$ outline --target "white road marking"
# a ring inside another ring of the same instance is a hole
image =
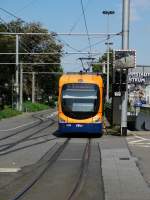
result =
[[[15,173],[21,170],[21,168],[0,168],[0,173]]]
[[[140,145],[146,145],[144,144],[149,145],[150,145],[149,141],[148,143],[146,142],[142,142],[144,143],[141,142],[137,144]]]
[[[128,144],[134,146],[143,147],[150,148],[150,139],[136,135],[137,134],[133,133],[133,137],[127,138],[127,140]]]
[[[137,138],[145,140],[149,140],[150,142],[150,139],[139,136],[137,136],[134,132],[134,136]]]
[[[30,125],[39,121],[40,120],[34,120],[36,121],[28,122],[30,123],[23,124],[19,126],[8,129],[2,130],[0,130],[0,132],[5,132],[15,130],[19,128],[23,128],[22,127]],[[52,113],[51,115],[49,115],[46,117],[47,119],[57,115],[57,112]],[[43,118],[41,119],[46,119],[44,118]]]
[[[128,142],[130,140],[136,139],[134,138],[136,137],[131,136],[133,137],[127,137]]]
[[[58,114],[57,110],[55,113],[54,111],[51,115],[47,115],[46,119],[47,117],[47,119],[57,115]]]
[[[150,145],[141,145],[137,144],[136,146],[140,147],[149,148],[150,148]]]
[[[143,140],[137,140],[127,142],[130,144],[133,144],[145,141],[146,140],[141,139]]]

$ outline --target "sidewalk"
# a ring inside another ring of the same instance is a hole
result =
[[[147,185],[144,179],[136,165],[135,160],[137,159],[131,156],[127,146],[126,140],[124,137],[108,136],[103,136],[103,138],[100,142],[101,150],[102,168],[103,180],[104,178],[105,198],[107,200],[150,200],[150,189]]]

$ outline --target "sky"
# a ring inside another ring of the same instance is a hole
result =
[[[39,22],[46,28],[50,31],[58,33],[86,33],[86,29],[81,4],[81,0],[0,0],[0,7],[9,11],[15,15],[21,18],[27,22]],[[82,0],[84,9],[87,27],[89,33],[107,33],[107,23],[109,19],[109,33],[118,33],[122,31],[122,4],[123,0]],[[129,39],[130,39],[129,46],[130,49],[135,49],[137,56],[137,64],[144,65],[150,65],[149,44],[150,46],[150,22],[149,24],[150,16],[150,0],[131,0],[130,30]],[[63,35],[57,37],[58,40],[61,41],[64,47],[64,52],[80,52],[78,51],[87,52],[92,52],[96,53],[93,57],[97,58],[102,55],[106,50],[106,36],[99,36],[101,37],[93,36],[90,37],[91,49],[89,47],[89,41],[87,36],[82,37],[72,36],[61,36]],[[81,70],[81,63],[78,58],[82,57],[86,57],[89,55],[78,54],[76,55],[64,55],[62,59],[62,66],[64,69],[64,71],[77,71]],[[110,37],[110,42],[114,42],[111,48],[116,49],[121,49],[121,36],[115,36]],[[14,20],[13,16],[8,15],[4,11],[0,10],[0,19],[7,21]],[[107,16],[102,14],[102,10],[111,10],[116,11],[114,15]]]

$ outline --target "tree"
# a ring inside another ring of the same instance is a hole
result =
[[[57,39],[53,31],[51,34],[39,35],[19,35],[19,53],[55,53],[50,55],[19,55],[19,61],[23,63],[59,63],[56,65],[51,65],[53,64],[47,65],[23,65],[23,71],[30,72],[34,71],[37,72],[47,71],[48,72],[62,72],[63,70],[60,63],[61,61],[61,57],[63,53],[62,49],[63,47],[61,43]],[[48,33],[48,30],[42,27],[41,23],[26,23],[20,20],[13,21],[6,23],[0,23],[0,32],[21,32],[25,33],[29,32],[36,33]],[[0,92],[7,93],[6,96],[9,96],[9,104],[11,101],[11,96],[8,95],[12,89],[13,84],[15,76],[15,65],[0,65],[0,88],[3,88],[6,83],[9,85],[9,92],[5,90]],[[54,76],[46,75],[38,76],[38,90],[43,92],[46,96],[52,95],[56,93],[56,87],[57,85],[56,80],[59,78]],[[3,53],[7,52],[10,53],[15,53],[16,49],[15,48],[15,36],[0,35],[0,52]],[[31,96],[31,75],[25,75],[24,82],[24,97]],[[0,55],[0,62],[15,63],[15,55]],[[51,89],[51,85],[53,86]]]

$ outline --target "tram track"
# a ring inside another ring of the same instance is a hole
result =
[[[81,161],[81,163],[79,175],[74,186],[72,190],[69,194],[66,200],[71,200],[75,199],[82,189],[84,184],[84,178],[86,178],[88,171],[89,162],[90,158],[91,150],[91,139],[88,139],[88,143],[87,141],[83,154]]]
[[[39,121],[33,121],[29,123],[21,125],[17,127],[6,130],[0,130],[2,132],[9,132],[9,135],[3,136],[5,137],[0,137],[0,141],[1,141],[14,136],[18,134],[29,130],[38,126],[43,123],[48,121],[49,119],[53,119],[51,118],[47,118],[46,116],[46,118],[43,116],[48,114],[46,113],[42,114],[44,113],[40,114],[33,114],[31,117],[38,120]],[[13,132],[15,130],[18,129],[22,129],[15,132],[10,134],[10,132]],[[34,124],[35,125],[29,126],[32,124]],[[38,123],[36,124],[33,123]],[[24,127],[26,128],[23,128]]]
[[[34,125],[31,126],[31,127],[26,127],[26,128],[22,129],[22,127],[24,127],[24,126],[19,126],[17,129],[21,129],[21,130],[19,130],[13,133],[11,133],[11,134],[9,133],[10,134],[0,138],[0,141],[7,139],[25,131],[27,131],[30,130],[31,128],[35,128],[36,126],[39,126],[41,123],[43,123],[43,119],[41,119],[40,117],[37,117],[38,116],[32,115],[33,118],[37,118],[40,121],[37,123],[37,121],[33,121],[32,123],[33,123]],[[10,129],[8,132],[12,132],[14,129]],[[27,126],[27,125],[31,125],[31,123],[30,123],[26,125]],[[2,130],[3,131],[6,132],[7,130]],[[34,124],[34,123],[37,123],[37,124]]]
[[[66,199],[66,200],[70,200],[75,199],[82,190],[84,186],[85,181],[88,173],[88,169],[91,152],[91,139],[88,139],[88,140],[83,150],[83,154],[81,158],[81,162],[79,170],[78,175],[79,176],[75,177],[75,181],[72,186],[72,190],[68,192],[68,196]],[[46,161],[42,162],[36,166],[36,169],[44,165],[45,165],[44,167],[38,175],[39,176],[34,177],[34,179],[19,192],[12,198],[9,200],[18,200],[23,198],[24,200],[29,189],[31,194],[32,192],[32,188],[36,183],[36,182],[40,181],[40,180],[47,170],[50,170],[50,167],[55,163],[62,152],[63,152],[70,140],[70,138],[68,139],[66,139],[64,143],[59,147],[57,151],[55,151],[51,158]],[[35,171],[36,170],[32,169],[32,172],[35,173]],[[43,157],[41,160],[43,161]],[[41,183],[42,185],[42,181],[41,179]]]
[[[32,126],[32,127],[29,127],[17,132],[17,133],[10,134],[10,136],[8,137],[7,135],[6,137],[0,139],[2,141],[3,140],[4,141],[5,139],[7,139],[13,136],[16,136],[21,133],[22,134],[22,133],[25,133],[27,131],[27,133],[29,135],[26,136],[21,138],[22,138],[14,142],[10,142],[5,144],[2,144],[0,145],[0,157],[1,155],[5,155],[12,152],[11,151],[6,151],[16,146],[17,145],[24,142],[29,141],[29,140],[37,139],[38,136],[35,136],[36,135],[44,131],[44,130],[48,129],[50,127],[53,125],[57,122],[54,119],[50,118],[45,121],[39,118],[40,119],[40,122],[38,124],[34,125],[34,127]],[[29,134],[29,130],[31,131],[32,130],[34,131],[31,134]],[[35,131],[33,130],[35,127],[38,128],[38,130],[36,130]],[[39,126],[43,126],[44,125],[45,127],[42,127],[42,128],[38,128]],[[45,124],[47,124],[48,121],[48,125],[45,126]],[[49,123],[49,121],[51,120],[51,123]],[[34,135],[35,137],[33,137]],[[37,116],[36,116],[37,117]],[[39,116],[38,117],[39,117]]]
[[[14,149],[6,152],[0,153],[0,156],[10,154],[8,153],[12,153],[20,150],[26,149],[37,145],[43,144],[43,143],[58,139],[59,138],[55,137],[53,138],[47,139],[43,141],[34,143],[32,144],[17,148]]]
[[[81,139],[81,143],[78,143],[78,139],[77,139],[71,138],[63,138],[63,139],[54,141],[48,151],[34,164],[23,167],[10,182],[3,185],[3,188],[0,188],[0,194],[1,200],[24,200],[29,199],[33,200],[44,199],[44,200],[53,199],[72,200],[77,199],[81,200],[84,199],[104,199],[103,193],[104,193],[101,170],[101,160],[100,145],[90,138]],[[93,187],[95,192],[93,195],[90,191],[93,191]]]
[[[56,142],[45,154],[31,169],[27,170],[23,176],[24,177],[19,177],[16,181],[20,180],[21,181],[20,179],[24,178],[24,180],[26,175],[26,184],[22,186],[22,187],[13,197],[9,197],[9,200],[16,200],[20,199],[36,184],[46,172],[56,161],[60,155],[64,150],[68,144],[70,140],[68,137],[62,144],[57,147],[58,144]],[[4,187],[8,189],[8,185]],[[15,185],[15,183],[13,180],[13,185]],[[14,188],[14,192],[16,189],[17,188]],[[10,185],[11,187],[13,186],[11,185]],[[0,188],[3,189],[4,189],[4,188]]]
[[[34,140],[46,137],[47,137],[51,134],[45,134],[41,135],[29,138],[24,141],[20,142],[21,143]],[[0,145],[0,149],[2,147],[8,146],[14,144],[14,142],[10,143]],[[55,136],[54,138],[50,138],[52,139],[56,138]]]

